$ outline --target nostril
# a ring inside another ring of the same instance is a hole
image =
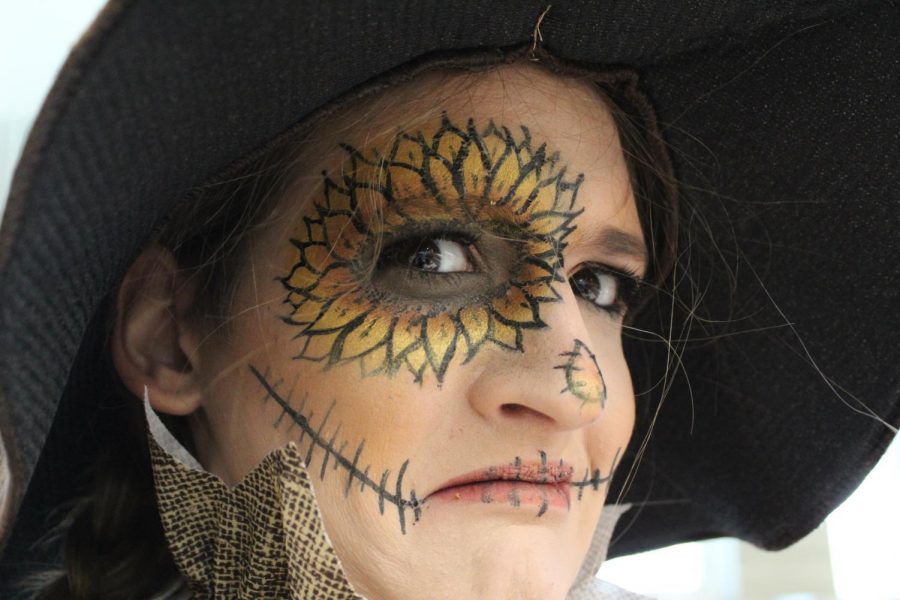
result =
[[[522,404],[512,403],[505,403],[500,406],[500,410],[503,415],[514,418],[537,418],[546,421],[553,421],[553,419],[547,415]]]

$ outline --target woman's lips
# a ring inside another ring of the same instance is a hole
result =
[[[509,464],[494,466],[476,471],[451,479],[427,497],[424,501],[459,502],[471,502],[504,504],[515,507],[533,506],[538,508],[538,516],[543,515],[550,507],[568,509],[570,504],[570,485],[573,469],[562,461],[557,464],[549,464],[542,452],[542,461],[524,463],[519,459]]]

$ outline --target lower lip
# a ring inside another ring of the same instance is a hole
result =
[[[512,506],[518,508],[526,506],[537,507],[540,514],[549,509],[569,509],[569,484],[565,482],[544,484],[520,481],[497,480],[461,485],[441,490],[429,496],[428,501],[437,500],[444,502],[476,503]]]

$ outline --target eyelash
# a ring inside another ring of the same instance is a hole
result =
[[[641,304],[644,288],[644,282],[635,271],[626,268],[622,269],[613,268],[606,265],[595,263],[585,263],[569,277],[569,283],[574,292],[596,309],[604,312],[615,318],[621,317],[628,312],[634,310]],[[616,282],[616,298],[610,306],[600,306],[580,292],[580,286],[573,281],[574,277],[588,268],[595,275],[607,275],[613,277]]]
[[[583,263],[569,278],[569,283],[574,292],[597,310],[602,311],[614,318],[618,318],[642,305],[645,286],[643,279],[633,270],[626,268],[617,269],[600,263]],[[393,259],[396,265],[401,263],[394,256],[401,253],[412,243],[439,238],[456,242],[465,247],[476,269],[483,268],[479,260],[475,260],[470,248],[478,243],[479,235],[445,224],[430,224],[399,236],[384,246],[378,261],[380,268]],[[585,270],[589,270],[596,275],[608,275],[616,280],[616,297],[612,304],[603,307],[580,293],[580,287],[572,279]],[[459,282],[470,273],[452,272],[442,273],[426,271],[410,267],[403,270],[408,279],[417,279],[433,286],[438,280],[452,285]]]
[[[382,249],[378,261],[378,266],[383,267],[392,260],[396,266],[403,263],[396,259],[396,255],[414,243],[419,246],[426,240],[443,239],[457,243],[465,248],[473,264],[477,268],[481,266],[472,254],[470,247],[477,244],[479,236],[470,232],[457,229],[442,227],[434,227],[401,235],[390,241]],[[410,267],[404,270],[409,277],[416,276],[431,281],[436,275],[446,280],[454,275],[463,276],[460,272],[440,273],[430,272]]]

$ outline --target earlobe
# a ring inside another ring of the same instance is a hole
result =
[[[196,289],[188,277],[179,267],[173,253],[158,244],[153,244],[142,252],[129,269],[117,293],[115,322],[110,343],[112,358],[121,379],[135,397],[143,398],[146,387],[152,407],[159,412],[175,415],[186,415],[195,411],[201,403],[202,391],[198,375],[199,360],[197,326],[191,319],[192,308],[196,299]]]

